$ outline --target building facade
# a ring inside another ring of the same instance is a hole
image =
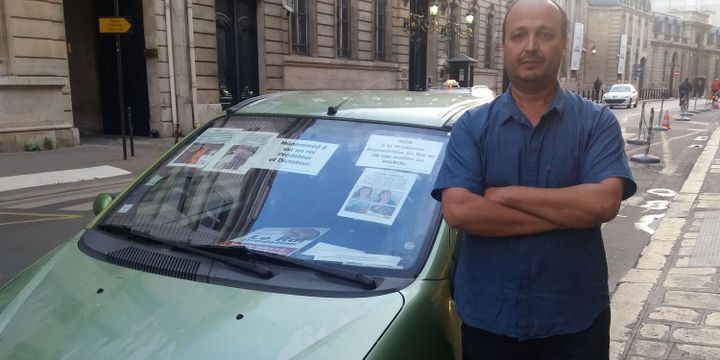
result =
[[[558,77],[561,86],[566,89],[574,91],[583,91],[584,75],[582,70],[584,63],[584,58],[588,55],[586,51],[586,45],[588,30],[587,23],[588,15],[588,2],[585,0],[557,0],[558,5],[567,13],[569,25],[567,50],[560,66]]]
[[[595,50],[595,55],[589,55],[586,60],[584,88],[588,89],[592,88],[592,83],[598,78],[607,86],[616,83],[631,83],[640,89],[647,88],[649,84],[647,78],[648,70],[651,66],[648,59],[651,53],[650,42],[652,35],[652,13],[650,0],[590,0],[588,23],[588,47]]]
[[[228,106],[251,96],[285,90],[324,89],[402,89],[415,90],[443,86],[444,81],[452,78],[464,85],[484,84],[497,91],[502,91],[501,27],[508,3],[501,0],[218,0],[107,0],[0,0],[0,151],[17,151],[34,142],[67,147],[78,143],[83,134],[120,134],[123,117],[131,123],[135,135],[182,136]],[[117,35],[99,33],[98,18],[124,16],[132,26],[129,32]]]
[[[10,151],[24,148],[25,144],[38,144],[51,146],[71,146],[79,142],[78,132],[73,124],[68,67],[62,4],[59,0],[53,2],[0,0],[0,151]]]
[[[671,11],[698,11],[709,15],[709,23],[714,26],[720,26],[720,0],[653,0],[653,10],[664,13]]]
[[[664,12],[657,12],[653,14],[654,23],[653,27],[654,31],[652,43],[653,52],[652,59],[651,80],[654,86],[670,89],[675,94],[680,83],[686,78],[692,82],[697,94],[701,96],[707,93],[707,89],[714,78],[720,77],[718,66],[720,62],[720,29],[711,25],[709,21],[709,14],[701,11],[670,11]]]

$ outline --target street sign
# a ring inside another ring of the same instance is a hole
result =
[[[99,17],[99,32],[105,34],[124,34],[128,32],[132,26],[126,17]]]
[[[673,76],[674,75],[675,77],[679,77],[680,75],[680,71],[678,70],[674,70]]]

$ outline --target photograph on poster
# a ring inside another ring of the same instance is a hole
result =
[[[338,214],[339,216],[391,225],[394,221],[407,196],[417,178],[416,174],[390,170],[367,168],[363,172],[353,187],[350,193],[344,202]]]
[[[243,133],[243,129],[227,128],[210,128],[199,136],[182,152],[167,165],[170,166],[178,166],[196,168],[203,168],[215,160],[222,154],[221,150],[225,145],[229,141],[239,134]]]
[[[226,145],[219,151],[220,155],[207,164],[204,170],[208,171],[232,173],[237,174],[244,174],[252,168],[258,168],[257,164],[261,162],[267,157],[267,153],[277,133],[267,132],[242,132],[230,139]]]

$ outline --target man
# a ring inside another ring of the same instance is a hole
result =
[[[720,80],[716,78],[712,83],[711,86],[711,95],[716,101],[717,97],[717,92],[720,91]]]
[[[630,197],[636,189],[626,158],[621,130],[615,117],[609,110],[582,99],[558,87],[557,73],[566,48],[568,21],[564,12],[551,0],[521,0],[510,5],[503,26],[504,65],[511,84],[509,90],[488,105],[465,113],[453,127],[445,158],[432,195],[441,202],[446,223],[465,234],[454,276],[454,300],[462,325],[463,359],[568,359],[587,360],[608,358],[610,321],[607,268],[600,226],[617,216],[621,200]]]
[[[600,91],[603,83],[598,77],[594,83],[593,85],[594,87],[595,95],[595,99],[596,101],[600,101]]]
[[[688,104],[690,94],[692,91],[692,86],[690,83],[688,78],[685,78],[685,81],[679,85],[680,105],[682,107],[687,104]]]

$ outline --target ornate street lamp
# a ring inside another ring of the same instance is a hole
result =
[[[447,25],[440,26],[437,17],[440,8],[437,3],[433,3],[429,8],[429,19],[427,19],[421,14],[416,14],[411,10],[408,16],[404,18],[403,25],[404,31],[412,38],[416,36],[420,32],[426,33],[433,32],[439,32],[443,38],[458,36],[465,38],[469,37],[472,33],[472,26],[474,19],[474,15],[469,12],[464,19],[466,24],[448,20]],[[462,28],[464,24],[467,28]]]

